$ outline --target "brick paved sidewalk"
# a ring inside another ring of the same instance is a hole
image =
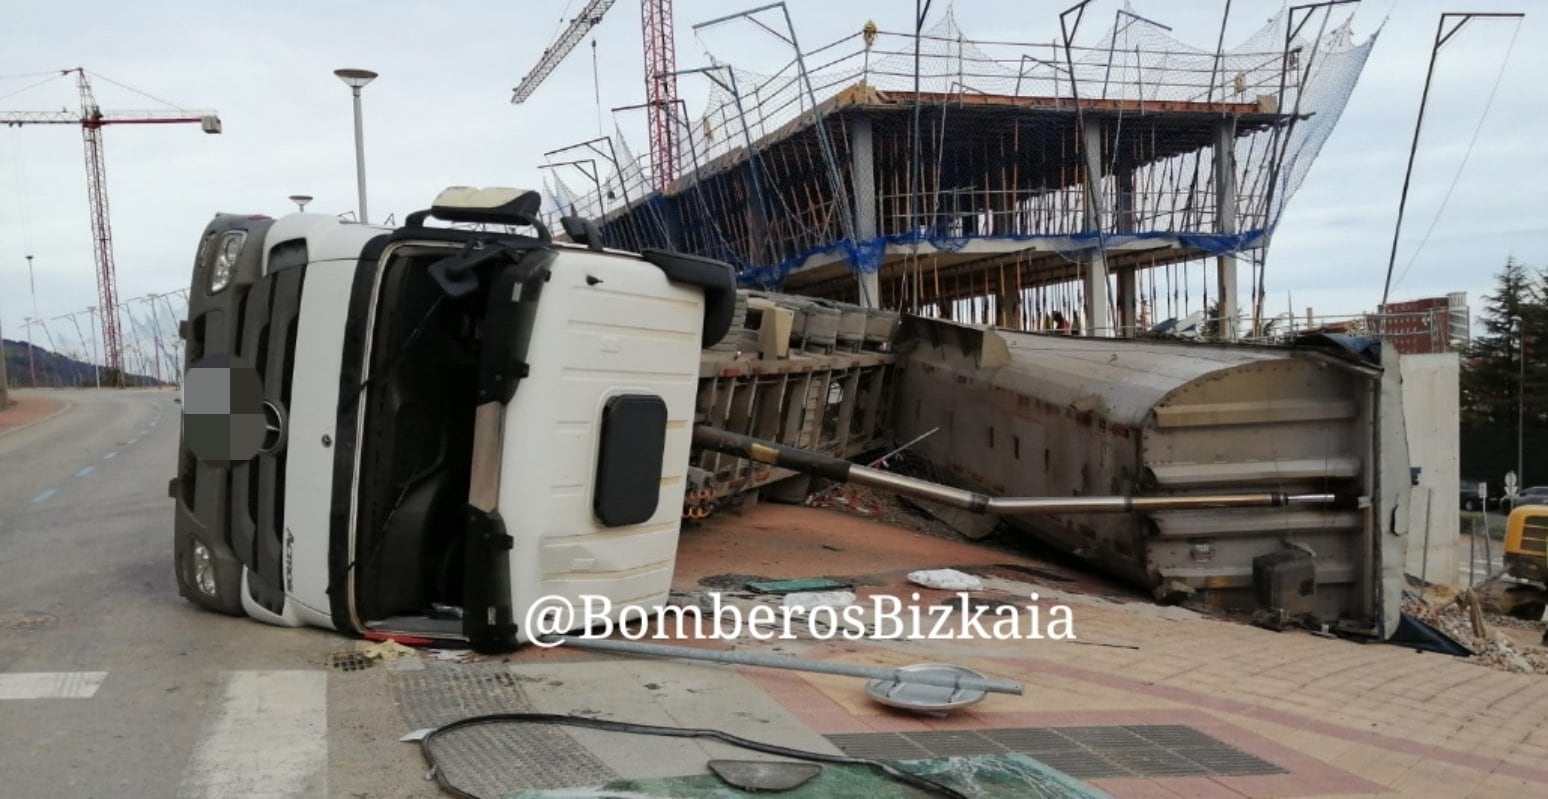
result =
[[[1387,645],[1325,639],[1299,632],[1277,633],[1134,599],[1103,597],[1126,593],[1121,587],[1091,592],[1089,579],[1027,558],[812,509],[763,505],[683,533],[677,580],[679,589],[693,590],[701,577],[734,570],[775,578],[853,574],[861,600],[873,593],[909,596],[908,569],[1005,563],[1014,568],[987,569],[986,589],[1000,596],[1039,592],[1042,606],[1059,601],[1072,607],[1079,641],[966,642],[944,641],[776,642],[781,653],[881,666],[945,660],[1027,684],[1026,696],[992,695],[970,710],[937,719],[901,713],[875,704],[849,678],[747,669],[742,674],[818,734],[883,744],[980,746],[984,738],[971,731],[1046,728],[1111,739],[1134,730],[1178,730],[1234,748],[1238,761],[1268,766],[1254,769],[1204,768],[1171,752],[1152,752],[1149,762],[1130,751],[1065,746],[1039,757],[1052,766],[1069,757],[1077,776],[1121,799],[1153,797],[1413,797],[1423,799],[1548,796],[1548,677],[1498,672],[1460,659]],[[1103,777],[1102,764],[1119,769],[1128,763],[1133,775]],[[947,593],[922,591],[922,601],[933,603]],[[1123,737],[1132,750],[1148,743]],[[744,651],[768,645],[739,644]]]

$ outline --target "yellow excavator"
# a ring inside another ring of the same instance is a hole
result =
[[[1535,620],[1541,618],[1548,603],[1548,505],[1521,505],[1512,509],[1507,519],[1503,551],[1503,574],[1522,582],[1509,583],[1498,582],[1500,603],[1511,615]],[[1548,644],[1548,632],[1545,632],[1545,644]]]

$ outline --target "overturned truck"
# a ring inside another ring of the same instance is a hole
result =
[[[452,188],[397,229],[353,224],[318,215],[216,215],[200,239],[192,272],[182,432],[174,480],[173,561],[182,595],[205,608],[282,625],[316,625],[358,635],[414,636],[501,651],[531,639],[530,615],[552,597],[654,607],[667,601],[681,524],[752,490],[801,495],[810,476],[859,482],[971,512],[992,514],[1169,596],[1184,593],[1381,637],[1396,628],[1407,473],[1396,373],[1337,350],[1222,347],[1036,336],[979,329],[804,298],[735,291],[728,265],[677,253],[608,251],[589,222],[563,219],[568,242],[555,241],[539,222],[534,192]],[[935,430],[916,445],[945,483],[855,465],[849,459]]]

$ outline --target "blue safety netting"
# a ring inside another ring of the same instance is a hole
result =
[[[1253,230],[1237,234],[1151,231],[1128,234],[1081,233],[1066,235],[993,235],[966,237],[932,236],[922,233],[883,236],[864,241],[844,240],[811,248],[772,265],[755,265],[733,260],[742,283],[749,286],[778,287],[788,274],[814,258],[841,254],[854,272],[871,273],[879,271],[887,254],[927,244],[939,252],[956,252],[976,241],[996,241],[1036,244],[1038,249],[1054,252],[1072,261],[1097,250],[1111,250],[1138,241],[1158,241],[1172,244],[1199,256],[1229,255],[1262,246],[1266,237],[1265,231]]]

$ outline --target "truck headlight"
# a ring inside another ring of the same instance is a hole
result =
[[[214,562],[210,551],[203,543],[195,541],[192,552],[192,581],[201,592],[212,598],[217,597],[217,588]]]
[[[234,272],[247,235],[246,231],[229,231],[222,234],[214,245],[214,258],[211,267],[209,282],[209,293],[216,293],[224,289],[229,283]]]

